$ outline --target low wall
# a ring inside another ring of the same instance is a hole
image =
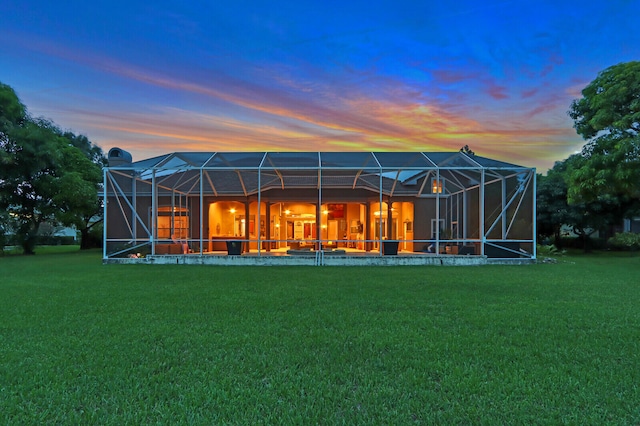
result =
[[[232,256],[222,255],[218,256],[206,255],[172,255],[154,256],[150,255],[144,258],[122,258],[104,259],[103,264],[171,264],[194,265],[231,266],[430,266],[476,266],[490,264],[529,264],[536,263],[535,259],[490,259],[480,256],[436,256],[432,255],[418,256],[414,255],[404,256],[345,256],[337,255],[315,256],[258,256],[254,255]]]

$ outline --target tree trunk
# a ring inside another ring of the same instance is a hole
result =
[[[93,248],[92,245],[91,239],[89,234],[89,230],[88,228],[84,228],[80,230],[81,237],[80,242],[80,249],[83,250]]]
[[[554,246],[555,244],[556,248],[561,249],[562,247],[561,234],[560,229],[561,231],[561,227],[560,226],[556,226],[554,230]]]
[[[35,228],[31,228],[26,230],[22,235],[22,242],[21,246],[22,246],[24,255],[35,255],[35,249],[37,242],[37,233],[38,225],[36,225]]]

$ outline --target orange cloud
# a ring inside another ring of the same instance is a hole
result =
[[[431,99],[420,90],[390,77],[367,76],[370,86],[359,86],[353,82],[339,82],[330,87],[272,73],[261,83],[218,73],[207,80],[188,80],[129,65],[113,59],[82,54],[45,42],[30,43],[32,48],[111,74],[174,94],[191,95],[216,104],[206,112],[195,111],[195,107],[174,107],[152,106],[149,110],[127,111],[122,106],[89,99],[80,100],[75,106],[62,111],[57,103],[54,111],[72,119],[75,126],[91,130],[90,138],[107,149],[115,144],[133,152],[137,159],[174,151],[260,151],[264,150],[299,151],[369,150],[390,151],[431,151],[456,150],[468,144],[477,154],[519,164],[549,167],[557,160],[576,150],[581,143],[563,116],[555,127],[544,121],[533,119],[558,108],[564,97],[541,99],[535,105],[520,104],[519,108],[496,110],[484,109],[477,99],[469,100],[470,94],[460,91],[448,93],[434,90],[437,94],[446,94],[442,100]],[[439,82],[455,84],[474,76],[478,92],[488,93],[498,103],[507,103],[507,88],[477,73],[440,72],[433,72]],[[539,99],[535,89],[521,92],[524,97]]]

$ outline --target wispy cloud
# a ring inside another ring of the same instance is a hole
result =
[[[438,35],[411,24],[412,39],[403,25],[394,24],[399,33],[383,33],[378,24],[313,34],[285,26],[275,15],[263,20],[256,14],[261,30],[273,37],[237,53],[232,50],[241,42],[220,48],[210,39],[196,48],[202,56],[192,61],[162,60],[162,66],[94,48],[80,48],[23,32],[7,31],[0,35],[3,44],[18,47],[56,63],[71,64],[96,81],[96,86],[78,84],[61,96],[43,92],[29,94],[38,101],[37,109],[50,113],[64,126],[79,127],[106,149],[117,144],[136,153],[139,158],[171,151],[189,150],[456,150],[468,144],[479,154],[524,164],[551,164],[581,144],[565,114],[570,102],[593,76],[574,68],[566,72],[571,61],[562,46],[558,47],[553,31],[536,30],[532,40],[486,41],[468,46],[437,46],[429,37]],[[162,22],[175,22],[188,30],[183,33],[169,32],[179,40],[185,36],[191,42],[208,30],[201,20],[167,10]],[[451,15],[471,20],[479,10],[460,6]],[[491,5],[494,11],[518,2],[499,2]],[[455,43],[456,37],[444,34],[439,41]],[[89,87],[82,97],[77,93]],[[153,19],[144,24],[153,27]]]

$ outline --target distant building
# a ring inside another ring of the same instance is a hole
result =
[[[635,218],[628,219],[624,219],[623,223],[622,232],[640,233],[640,217],[633,217]]]

